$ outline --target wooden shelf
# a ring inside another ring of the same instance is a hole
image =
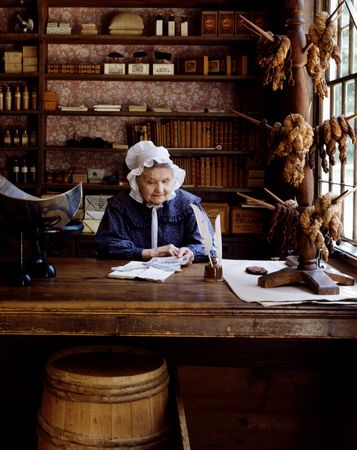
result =
[[[48,73],[45,76],[47,80],[66,80],[71,81],[75,80],[88,81],[134,81],[157,82],[178,82],[182,81],[187,82],[229,82],[256,81],[259,77],[234,75],[229,76],[225,75],[116,75],[94,74],[72,74]]]
[[[198,118],[202,119],[209,118],[232,118],[239,119],[236,115],[226,112],[222,113],[196,112],[176,112],[158,113],[150,111],[146,112],[137,112],[121,111],[117,112],[113,111],[104,111],[102,112],[90,110],[86,111],[61,111],[58,110],[54,111],[44,111],[47,116],[55,115],[56,116],[104,116],[127,117],[138,117],[147,118],[151,117],[164,118]]]
[[[46,34],[42,35],[42,39],[49,44],[81,44],[101,45],[110,43],[128,45],[128,44],[149,45],[211,45],[234,45],[240,42],[256,43],[256,38],[247,35],[227,37],[194,35],[188,36],[170,36],[142,35],[138,36],[128,35],[115,35],[103,34],[91,35],[71,34],[65,35]]]

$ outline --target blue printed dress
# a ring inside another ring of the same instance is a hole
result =
[[[131,197],[127,191],[121,191],[108,200],[108,204],[96,235],[97,248],[99,257],[111,257],[121,259],[142,260],[142,251],[151,247],[151,224],[152,210],[143,203],[139,203]],[[193,252],[195,261],[202,261],[207,259],[201,236],[198,230],[193,210],[190,204],[194,203],[202,209],[200,198],[182,189],[178,189],[174,198],[164,202],[162,208],[157,209],[158,223],[158,247],[170,244],[180,247],[187,247]],[[206,215],[210,232],[213,237],[213,227]]]

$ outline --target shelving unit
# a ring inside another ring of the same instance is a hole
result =
[[[76,1],[62,0],[25,0],[23,8],[35,16],[35,28],[32,33],[24,34],[13,33],[9,24],[0,35],[0,50],[8,44],[18,48],[28,43],[37,46],[39,59],[38,72],[34,74],[0,74],[0,82],[26,82],[38,85],[38,111],[0,112],[0,121],[9,116],[14,120],[24,116],[32,127],[37,126],[38,145],[25,151],[36,155],[38,179],[35,185],[19,185],[24,189],[40,195],[49,191],[64,191],[74,185],[68,176],[66,182],[48,181],[51,173],[70,172],[80,167],[106,169],[107,173],[117,175],[119,165],[119,185],[84,184],[84,193],[113,193],[117,190],[126,188],[122,183],[125,179],[124,153],[113,148],[66,147],[66,141],[75,135],[78,140],[86,136],[100,137],[107,142],[128,143],[127,129],[130,125],[164,120],[213,121],[228,120],[236,125],[241,120],[229,111],[234,109],[262,117],[267,107],[265,93],[253,64],[256,38],[252,35],[234,36],[201,36],[201,10],[267,10],[263,1],[246,2],[199,0],[192,2],[184,1],[175,7],[165,0],[159,0],[149,3],[133,1],[118,2],[114,0],[97,1],[93,0]],[[178,75],[175,67],[175,75],[140,75],[70,74],[48,73],[47,68],[48,63],[94,63],[103,65],[109,52],[118,51],[124,54],[126,63],[133,61],[132,54],[137,49],[148,51],[150,63],[154,51],[169,51],[175,60],[180,57],[195,57],[209,54],[216,57],[227,55],[248,55],[250,63],[248,75],[200,75]],[[259,130],[251,129],[247,134],[244,150],[236,145],[230,150],[223,148],[221,152],[210,153],[190,148],[177,149],[170,151],[173,157],[207,157],[216,156],[239,159],[246,173],[251,162],[257,163],[257,151],[263,151],[263,142],[255,142],[253,147],[248,134],[259,135]],[[153,19],[158,11],[173,12],[178,16],[185,13],[189,18],[189,36],[155,36]],[[145,23],[144,34],[140,36],[110,35],[107,26],[111,17],[119,11],[132,11],[141,14]],[[237,189],[244,192],[256,190],[241,183],[228,186],[187,185],[186,188],[200,195],[205,202],[220,201],[235,205],[239,202],[236,193]],[[57,110],[51,111],[43,109],[45,91],[56,91],[60,105],[83,103],[89,107],[88,111],[65,112]],[[72,26],[72,35],[46,35],[46,24],[53,21],[69,21]],[[19,7],[15,0],[6,0],[0,9],[0,20],[6,22]],[[98,112],[91,109],[95,103],[122,103],[121,112]],[[98,25],[99,35],[80,35],[79,23],[93,21]],[[0,170],[6,175],[11,157],[25,150],[9,148],[0,161]],[[128,103],[145,103],[149,105],[149,112],[128,112]],[[155,113],[150,107],[167,104],[173,109],[168,113]],[[193,112],[211,109],[224,112]],[[242,129],[249,129],[249,125],[242,123]],[[177,113],[176,108],[188,111]],[[221,142],[211,142],[213,147]]]

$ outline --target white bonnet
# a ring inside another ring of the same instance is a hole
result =
[[[186,172],[173,163],[167,149],[162,146],[155,146],[152,141],[148,141],[142,140],[129,148],[125,161],[129,169],[131,170],[127,177],[131,188],[130,195],[132,197],[137,201],[141,203],[143,202],[143,198],[141,194],[136,181],[136,177],[142,174],[144,167],[152,167],[155,161],[159,163],[165,163],[169,165],[173,172],[174,182],[174,186],[173,191],[169,199],[175,197],[175,192],[183,183],[185,178]]]

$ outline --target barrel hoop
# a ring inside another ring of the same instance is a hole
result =
[[[89,438],[74,432],[69,432],[50,425],[40,413],[39,415],[38,420],[39,430],[38,428],[39,433],[43,435],[45,439],[64,449],[68,450],[75,448],[75,444],[89,447],[106,448],[114,448],[118,450],[137,447],[138,448],[148,450],[151,448],[156,448],[160,442],[164,442],[168,439],[169,429],[168,427],[156,433],[146,436],[132,438],[106,439]]]
[[[134,386],[131,388],[122,389],[113,387],[112,389],[107,388],[101,389],[94,387],[91,388],[82,386],[58,382],[54,382],[54,380],[48,380],[44,387],[52,394],[59,398],[67,400],[73,400],[85,402],[108,403],[123,403],[135,400],[148,399],[168,388],[169,382],[169,377],[167,373],[163,375],[158,379],[146,384],[144,391],[142,386]]]

